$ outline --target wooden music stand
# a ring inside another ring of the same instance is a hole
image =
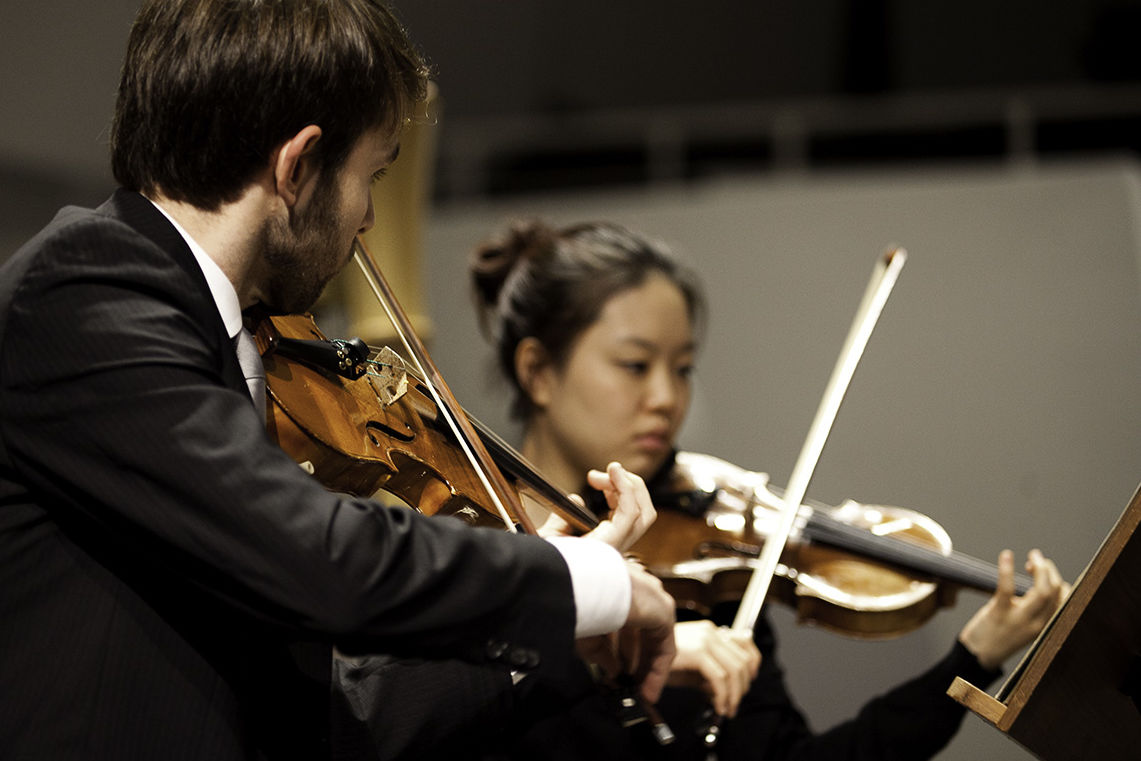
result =
[[[994,698],[958,677],[947,693],[1044,761],[1141,759],[1141,534],[1135,531],[1141,518],[1141,487],[1072,590],[1071,595]]]

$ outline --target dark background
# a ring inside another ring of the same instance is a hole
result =
[[[399,0],[398,10],[431,60],[444,97],[437,198],[694,178],[723,172],[861,165],[903,161],[1129,150],[1138,148],[1141,3],[1108,0],[905,2],[840,0],[724,2],[568,0]],[[67,196],[99,197],[109,185],[104,148],[122,49],[136,1],[8,0],[0,8],[0,103],[6,126],[0,134],[0,195],[5,230],[36,229],[44,208]]]

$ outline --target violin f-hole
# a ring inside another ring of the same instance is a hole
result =
[[[365,426],[365,430],[372,444],[378,447],[385,446],[382,442],[386,439],[394,439],[406,444],[410,443],[414,440],[416,435],[414,429],[405,424],[403,430],[395,428],[385,423],[370,419]]]

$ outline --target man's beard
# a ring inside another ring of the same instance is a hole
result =
[[[288,222],[275,218],[267,219],[261,233],[261,245],[264,258],[270,270],[265,291],[266,306],[277,313],[294,314],[308,311],[317,300],[327,284],[337,273],[347,258],[347,252],[333,250],[333,241],[339,238],[337,227],[339,208],[336,191],[331,187],[317,187],[311,205],[303,214],[292,217]]]

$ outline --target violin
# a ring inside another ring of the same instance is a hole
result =
[[[954,551],[948,533],[930,517],[901,507],[862,504],[849,499],[836,507],[808,501],[800,506],[792,532],[783,550],[767,598],[792,606],[800,621],[858,638],[875,639],[900,635],[921,626],[941,607],[952,605],[961,586],[993,593],[997,580],[997,566]],[[785,504],[778,489],[770,485],[767,474],[749,471],[709,455],[679,451],[670,475],[666,499],[654,495],[659,517],[632,550],[663,583],[682,609],[707,618],[717,604],[740,601],[765,541]],[[1032,579],[1016,574],[1015,585],[1018,595],[1030,589]]]
[[[267,429],[283,449],[328,489],[369,498],[381,490],[398,498],[409,507],[427,515],[455,517],[472,526],[504,527],[503,522],[428,392],[395,352],[385,349],[374,359],[362,340],[330,340],[320,331],[310,314],[263,317],[252,331],[262,356],[267,385]],[[517,493],[560,515],[579,531],[589,531],[599,523],[595,516],[554,487],[504,441],[469,415],[468,419]]]

